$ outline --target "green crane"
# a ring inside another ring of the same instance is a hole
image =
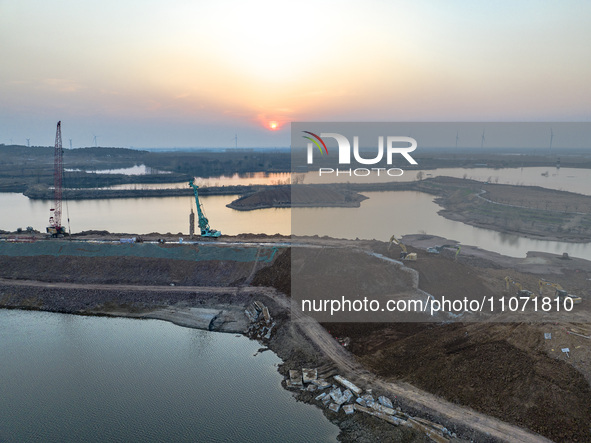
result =
[[[188,185],[193,188],[194,192],[197,210],[198,216],[198,225],[200,229],[200,235],[204,237],[219,237],[221,234],[221,232],[210,228],[208,220],[205,216],[202,206],[199,200],[198,194],[198,190],[199,186],[195,185],[191,180]]]

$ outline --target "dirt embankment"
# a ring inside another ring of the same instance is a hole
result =
[[[488,323],[425,324],[417,323],[330,323],[322,324],[334,337],[350,339],[349,348],[369,370],[388,380],[405,381],[457,404],[465,405],[487,414],[532,430],[556,441],[588,441],[591,422],[591,347],[587,339],[564,333],[565,328],[585,333],[581,326],[569,324],[558,325],[519,323],[492,324]],[[541,275],[524,272],[535,269],[536,264],[526,259],[513,259],[480,251],[472,257],[469,249],[456,260],[452,251],[435,256],[427,255],[424,250],[410,249],[419,253],[419,261],[406,264],[419,271],[419,288],[440,297],[455,299],[474,293],[489,296],[505,296],[503,275],[510,274],[515,279],[537,281]],[[591,296],[590,285],[586,278],[591,277],[589,263],[583,260],[562,260],[555,256],[556,264],[539,264],[542,274],[547,267],[554,270],[553,279],[573,288],[584,297]],[[265,285],[278,285],[292,275],[286,254],[285,259],[259,273]],[[388,245],[375,243],[372,247],[386,255]],[[559,349],[570,346],[574,353],[567,358]],[[552,332],[552,341],[544,340],[544,332]]]
[[[342,186],[322,185],[293,185],[289,186],[282,186],[264,187],[253,193],[244,196],[226,205],[233,209],[246,211],[251,210],[276,207],[359,207],[361,201],[366,200],[365,196],[349,190]]]
[[[583,375],[565,362],[550,357],[544,352],[541,328],[524,324],[462,324],[440,325],[410,324],[387,324],[364,329],[361,325],[354,329],[346,325],[327,325],[335,335],[351,337],[351,350],[370,370],[387,379],[405,381],[457,404],[468,405],[478,411],[527,428],[556,441],[588,441],[591,422],[590,386]]]
[[[253,267],[253,263],[228,261],[222,262],[211,261],[203,262],[195,262],[144,257],[76,257],[66,256],[50,257],[44,256],[22,257],[10,257],[0,256],[0,278],[38,280],[50,282],[63,282],[111,284],[167,285],[202,286],[234,286],[243,284]]]
[[[63,191],[63,198],[66,200],[89,200],[102,199],[125,198],[157,198],[179,196],[193,196],[195,191],[187,186],[182,188],[126,189],[67,189]],[[203,196],[214,195],[237,195],[254,191],[260,187],[250,186],[238,186],[200,187],[199,194]],[[31,186],[22,193],[30,199],[53,200],[53,189],[41,186]],[[186,177],[182,177],[179,181]]]
[[[417,183],[417,190],[437,195],[436,202],[445,208],[439,212],[444,217],[471,225],[502,232],[547,240],[557,239],[562,241],[587,242],[591,236],[591,196],[530,186],[500,185],[447,177],[438,177]]]
[[[279,254],[272,267],[262,263],[254,269],[252,263],[194,262],[136,257],[76,257],[68,256],[0,257],[3,278],[0,278],[0,306],[7,308],[20,308],[90,315],[107,315],[163,319],[185,326],[228,332],[244,332],[248,326],[243,309],[256,300],[263,302],[269,309],[278,325],[271,341],[265,343],[286,362],[279,369],[282,374],[294,368],[323,366],[326,370],[335,372],[330,359],[316,348],[290,321],[289,302],[272,288],[260,286],[272,281],[280,288],[285,287],[285,278],[290,272],[290,250]],[[340,440],[345,441],[382,441],[393,438],[397,441],[416,442],[428,442],[424,435],[407,428],[396,428],[385,422],[358,414],[352,417],[325,412],[326,416],[341,427]],[[300,400],[311,402],[315,395],[304,391],[295,393]],[[253,286],[242,285],[252,275]],[[38,281],[25,280],[35,275]],[[176,278],[175,287],[168,284]],[[185,279],[177,279],[178,275],[184,275]],[[197,286],[206,283],[211,286]]]
[[[591,371],[587,364],[591,359],[586,339],[575,337],[565,344],[572,349],[572,357],[568,358],[559,352],[564,337],[551,325],[507,324],[459,324],[325,323],[325,327],[335,337],[351,339],[349,348],[366,367],[391,383],[390,389],[406,381],[453,402],[532,430],[557,441],[587,441],[591,424],[591,392],[586,377]],[[331,347],[321,329],[315,330],[312,341],[303,325],[290,321],[289,304],[277,298],[264,287],[273,286],[284,291],[290,285],[293,249],[276,257],[273,263],[254,268],[250,265],[223,265],[212,268],[213,263],[131,257],[101,257],[85,260],[81,257],[6,257],[0,265],[0,274],[6,278],[17,279],[40,275],[49,281],[58,282],[63,274],[83,285],[96,284],[96,287],[51,287],[50,283],[28,288],[18,287],[15,281],[2,283],[0,301],[5,306],[83,313],[131,313],[138,316],[157,311],[162,319],[174,313],[162,309],[207,308],[201,315],[216,330],[223,330],[221,324],[255,298],[261,297],[281,324],[269,345],[285,362],[280,371],[301,367],[330,365],[334,356],[345,368],[353,368],[353,376],[371,377],[353,359]],[[504,268],[502,262],[492,266],[486,257],[476,257],[474,262],[462,254],[455,262],[453,254],[431,257],[419,249],[419,260],[411,265],[419,274],[419,288],[430,291],[436,296],[460,294],[472,291],[502,294],[503,282],[498,273],[513,272],[513,278],[523,278],[529,274]],[[325,413],[347,431],[343,439],[353,441],[362,434],[368,442],[391,437],[401,441],[421,441],[421,437],[407,431],[385,427],[370,418],[346,418]],[[354,243],[359,247],[387,253],[387,244],[378,242],[353,242],[318,238],[318,243],[336,246]],[[205,284],[208,274],[215,274],[218,286],[200,289],[182,284]],[[111,279],[122,279],[115,287],[106,289],[103,284]],[[547,328],[553,333],[553,341],[542,340]],[[311,401],[311,393],[297,393],[301,400]],[[471,435],[467,428],[451,428],[465,436]],[[330,257],[316,248],[321,261]],[[252,277],[251,284],[262,287],[247,287],[243,285]],[[437,419],[437,415],[429,411],[426,418]],[[484,441],[483,435],[472,436],[475,441]],[[137,287],[141,279],[149,286]],[[169,286],[179,275],[184,278]],[[399,404],[404,407],[408,404],[401,398]],[[559,278],[569,278],[568,270]],[[121,281],[134,287],[121,287]],[[336,275],[340,268],[331,270]]]
[[[252,280],[251,285],[256,286],[274,287],[280,292],[289,296],[291,295],[291,248],[280,254],[272,265],[261,269],[257,272]]]

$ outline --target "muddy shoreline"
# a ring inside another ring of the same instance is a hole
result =
[[[59,241],[6,246],[0,259],[0,306],[87,315],[104,315],[167,320],[183,326],[224,332],[243,333],[246,328],[244,308],[257,299],[265,304],[279,326],[268,341],[262,339],[262,344],[275,352],[284,361],[278,371],[285,376],[292,369],[324,367],[349,379],[364,389],[373,388],[376,394],[389,396],[406,413],[439,423],[462,437],[478,441],[494,441],[472,431],[471,422],[476,429],[486,429],[494,435],[513,435],[524,431],[529,437],[518,441],[536,441],[524,429],[514,430],[522,423],[511,415],[493,419],[495,426],[481,427],[492,416],[476,415],[470,420],[464,419],[470,408],[456,406],[452,395],[443,406],[424,392],[435,392],[424,385],[421,392],[399,380],[407,381],[408,373],[390,374],[381,370],[393,366],[389,357],[382,361],[387,365],[380,368],[380,353],[371,352],[375,369],[370,370],[352,347],[381,345],[386,352],[402,351],[394,334],[387,344],[382,334],[377,334],[373,342],[363,342],[370,335],[363,331],[356,338],[354,329],[320,324],[312,322],[302,323],[293,318],[287,295],[290,289],[291,261],[287,254],[277,254],[272,262],[262,259],[273,244],[281,250],[289,243],[295,244],[371,250],[386,255],[388,243],[373,241],[356,241],[313,237],[297,238],[242,235],[232,239],[225,245],[217,241],[215,249],[227,253],[241,249],[247,261],[240,261],[240,256],[214,255],[208,242],[192,245],[115,245]],[[581,259],[564,260],[553,254],[535,254],[523,259],[506,257],[464,246],[460,257],[430,256],[421,249],[428,245],[451,243],[447,240],[424,235],[404,240],[421,258],[406,266],[420,273],[419,288],[430,294],[447,296],[466,292],[489,295],[500,294],[506,272],[527,287],[533,287],[541,276],[561,283],[574,293],[588,298],[589,263]],[[395,427],[363,414],[336,414],[323,409],[326,416],[342,428],[342,441],[375,441],[389,438],[398,441],[425,441],[405,427]],[[545,351],[538,344],[531,352],[527,343],[516,343],[524,354],[521,361]],[[300,400],[320,406],[311,392],[296,390],[293,394]],[[488,345],[489,335],[484,328],[473,345],[477,348]],[[352,336],[351,349],[345,349],[334,339],[338,337]],[[135,256],[107,256],[115,246],[118,251],[134,252]],[[366,276],[372,282],[379,271],[373,263]],[[584,366],[585,354],[577,350],[576,363]],[[517,348],[504,340],[502,348],[516,352]],[[533,340],[539,340],[540,331],[529,328]],[[497,332],[510,334],[510,326],[499,326]],[[62,255],[46,255],[55,252],[48,247],[53,243]],[[394,266],[390,271],[401,282],[398,267]],[[411,355],[394,361],[412,361],[417,358]],[[443,339],[454,332],[442,327]],[[486,364],[486,359],[477,359],[471,366]],[[516,275],[516,271],[540,273],[536,275]],[[478,325],[466,330],[476,337]],[[202,259],[187,253],[199,249]],[[488,274],[490,287],[479,280]],[[455,389],[473,386],[466,380]],[[574,349],[579,345],[574,343],[564,343]],[[488,409],[478,409],[484,414],[491,414]],[[422,362],[421,369],[432,367]],[[495,433],[504,425],[504,433]],[[158,258],[165,251],[167,258]]]
[[[260,353],[271,349],[282,361],[277,370],[285,378],[281,386],[292,394],[298,400],[321,409],[326,418],[341,429],[337,440],[347,443],[385,441],[425,442],[432,441],[421,432],[402,426],[396,426],[375,418],[360,413],[350,416],[332,412],[322,407],[321,403],[315,400],[318,392],[314,393],[299,389],[295,390],[287,388],[286,381],[289,377],[289,369],[311,366],[318,367],[325,373],[335,374],[337,371],[332,361],[321,354],[302,337],[290,323],[283,325],[281,331],[268,340],[249,337],[261,344]],[[234,306],[226,319],[238,326],[221,325],[212,328],[208,318],[218,312],[217,303],[213,304],[214,309],[207,307],[194,308],[182,306],[172,306],[141,312],[132,309],[127,312],[123,306],[113,306],[104,310],[91,309],[87,310],[40,308],[32,305],[34,297],[28,297],[24,306],[1,306],[0,309],[16,309],[54,312],[73,315],[139,319],[155,319],[170,322],[179,326],[216,332],[248,335],[242,327],[248,323],[242,307]],[[455,435],[462,436],[445,441],[455,442],[474,441],[492,443],[500,441],[491,437],[437,416],[434,412],[401,398],[393,398],[394,407],[400,407],[405,414],[435,422],[444,426]],[[272,303],[270,299],[263,296],[256,299]],[[285,318],[286,313],[279,311],[277,316]],[[375,387],[376,395],[380,395],[379,385]],[[6,288],[0,282],[0,291]]]
[[[166,293],[166,288],[160,288],[162,297],[170,303],[176,297],[176,302],[167,306],[157,299],[141,304],[132,301],[145,293],[141,291],[129,294],[119,303],[111,299],[122,299],[123,292],[112,290],[110,296],[99,299],[99,305],[93,305],[98,293],[91,289],[82,289],[74,285],[70,288],[60,287],[59,298],[54,298],[55,290],[41,285],[31,286],[24,282],[13,282],[2,279],[0,286],[0,308],[43,311],[75,315],[117,317],[137,319],[155,319],[170,322],[179,326],[216,332],[248,335],[247,330],[250,323],[243,311],[252,300],[259,300],[269,307],[280,326],[277,332],[268,339],[249,337],[262,345],[260,351],[272,350],[282,361],[277,371],[286,378],[290,369],[309,366],[333,368],[332,362],[316,350],[291,324],[287,298],[271,288],[251,288],[246,292],[243,287],[225,292],[232,293],[233,305],[224,304],[227,294],[211,294],[206,290],[199,294],[205,298],[199,301],[199,307],[192,306],[190,294]],[[314,399],[317,394],[302,390],[289,390],[283,380],[282,387],[293,393],[297,400],[320,408],[327,419],[340,428],[339,441],[348,442],[369,442],[393,439],[411,442],[427,441],[421,434],[409,428],[399,427],[359,413],[354,416],[344,416],[325,409]],[[407,413],[435,419],[423,411],[403,402],[397,402]],[[479,441],[495,442],[466,428],[454,427],[455,431],[471,437],[480,436]],[[9,298],[7,292],[12,294]]]
[[[414,182],[356,183],[321,185],[302,185],[242,186],[201,188],[201,195],[241,195],[226,206],[234,210],[247,211],[270,208],[326,207],[344,207],[359,208],[366,198],[361,192],[419,191],[434,196],[434,200],[441,208],[437,214],[450,220],[493,231],[532,239],[578,243],[591,243],[591,196],[530,186],[502,185],[449,177],[436,177]],[[113,190],[72,191],[74,198],[109,198],[158,197],[191,194],[191,189],[154,189],[150,190]],[[47,191],[40,191],[36,198],[49,198]]]

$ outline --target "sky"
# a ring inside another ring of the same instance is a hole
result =
[[[136,147],[234,147],[237,135],[237,147],[287,147],[290,143],[290,121],[591,121],[591,2],[530,0],[484,2],[423,0],[306,1],[228,0],[103,0],[99,2],[68,0],[0,0],[0,143],[9,144],[53,145],[56,121],[61,120],[65,148],[95,145],[103,146]]]

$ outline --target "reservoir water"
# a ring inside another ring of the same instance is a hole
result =
[[[423,173],[423,178],[444,176],[445,177],[467,178],[472,180],[511,185],[540,186],[544,188],[575,192],[580,194],[591,195],[591,169],[571,168],[531,167],[529,168],[505,168],[501,169],[485,168],[446,168],[423,170],[408,170],[398,177],[391,177],[383,174],[378,177],[372,177],[372,182],[402,181],[407,182],[416,180],[419,172]],[[202,178],[197,177],[194,182],[200,186],[270,185],[289,184],[291,179],[291,173],[274,173],[254,172],[247,174],[236,174],[229,176]],[[329,183],[364,182],[367,178],[344,175],[326,174],[319,176],[318,172],[310,172],[303,174],[298,174],[304,183]],[[187,182],[161,184],[157,183],[140,183],[108,186],[104,189],[144,189],[187,188]]]
[[[295,400],[290,393],[280,386],[281,378],[275,367],[281,362],[271,351],[253,356],[261,345],[244,337],[184,328],[160,321],[78,316],[52,313],[0,309],[0,442],[64,442],[195,441],[224,442],[335,441],[339,429],[325,419],[321,410]]]
[[[372,177],[372,182],[401,181],[413,181],[417,179],[417,173],[422,172],[424,178],[446,176],[458,178],[464,178],[480,181],[488,181],[492,183],[515,185],[535,186],[578,193],[587,195],[591,195],[591,169],[542,167],[528,167],[524,168],[505,168],[501,169],[485,168],[444,168],[420,171],[406,170],[402,176],[396,178],[385,175],[378,177]],[[334,174],[320,176],[317,172],[305,174],[304,183],[356,182],[362,182],[365,178],[359,177],[342,175],[336,178]]]
[[[424,178],[443,176],[472,179],[479,181],[489,181],[493,183],[516,185],[536,186],[591,195],[591,169],[542,167],[528,167],[524,168],[505,168],[501,169],[485,168],[443,168],[432,170],[408,170],[398,177],[391,177],[387,175],[373,176],[371,182],[401,181],[406,182],[416,180],[418,172],[422,172]],[[258,172],[246,174],[205,178],[196,178],[194,182],[200,186],[262,185],[286,184],[290,183],[291,173],[268,173]],[[309,172],[304,174],[298,174],[305,184],[318,183],[353,182],[365,182],[367,178],[343,175],[327,174],[319,176],[318,172]],[[164,184],[126,184],[110,186],[104,189],[151,189],[174,188],[187,188],[187,182]]]
[[[591,243],[570,243],[529,239],[522,237],[474,227],[446,219],[436,213],[442,208],[434,203],[432,196],[412,191],[394,192],[365,192],[368,199],[362,202],[360,208],[301,208],[292,213],[290,209],[264,209],[253,211],[236,211],[225,206],[238,196],[202,196],[202,202],[212,227],[230,235],[249,233],[314,235],[353,239],[375,239],[387,241],[393,233],[398,236],[421,233],[440,236],[514,257],[524,257],[528,251],[540,251],[558,254],[566,252],[573,256],[591,260]],[[188,215],[195,203],[193,197],[179,197],[87,200],[71,201],[64,205],[64,216],[69,214],[72,232],[92,230],[139,234],[156,232],[186,235],[188,231]],[[487,179],[496,172],[500,182],[534,184],[538,181],[543,182],[549,187],[577,192],[591,193],[591,170],[563,168],[545,178],[539,171],[549,168],[524,168],[520,170],[496,170],[483,168],[471,170],[458,168],[451,170],[436,170],[428,173],[443,172],[447,175],[464,176]],[[31,226],[44,233],[51,201],[30,200],[21,194],[0,193],[0,229],[9,230]],[[250,177],[207,179],[209,184],[245,184],[243,180],[272,183],[283,182],[289,178],[289,174],[256,174]],[[304,183],[313,181],[308,172]]]

